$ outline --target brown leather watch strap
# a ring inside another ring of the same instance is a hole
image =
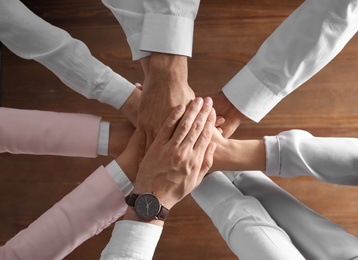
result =
[[[169,209],[168,209],[162,205],[161,204],[161,209],[157,216],[158,219],[164,221],[166,220],[169,214]]]
[[[127,205],[134,207],[135,203],[135,202],[139,196],[139,194],[130,194],[132,195],[127,195],[129,196],[125,197],[125,202],[126,200]]]

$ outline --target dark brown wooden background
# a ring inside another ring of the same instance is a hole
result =
[[[217,91],[239,71],[253,56],[261,44],[289,14],[304,1],[297,0],[202,0],[195,26],[193,58],[189,62],[189,82],[193,89],[199,92],[208,91]],[[236,138],[259,138],[265,135],[274,135],[284,130],[296,128],[307,130],[317,136],[341,136],[358,137],[358,72],[358,37],[356,36],[334,60],[320,72],[300,88],[281,102],[259,125],[248,120],[244,121],[235,134]],[[0,162],[0,244],[4,243],[27,226],[80,183],[101,164],[105,165],[112,159],[103,157],[92,159],[1,154]],[[130,51],[121,28],[110,12],[105,8],[99,0],[29,0],[24,2],[37,14],[49,22],[66,30],[74,37],[81,40],[87,44],[93,55],[132,82],[142,82],[143,76],[138,62],[132,62]],[[88,100],[66,87],[53,74],[36,62],[24,60],[17,57],[8,50],[3,47],[3,89],[2,106],[16,108],[88,113],[102,116],[106,120],[116,123],[123,122],[126,118],[113,108],[95,101]],[[173,209],[167,222],[155,255],[154,259],[236,259],[209,219],[189,196]],[[358,235],[358,188],[340,186],[322,183],[306,176],[288,180],[276,178],[274,180],[304,203],[329,219],[341,225],[354,235]],[[113,226],[86,242],[65,259],[99,259],[100,253],[108,241],[113,227]]]

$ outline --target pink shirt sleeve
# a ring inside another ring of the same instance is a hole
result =
[[[6,152],[16,154],[38,154],[72,156],[93,157],[97,157],[97,153],[100,119],[102,118],[90,115],[63,113],[43,111],[31,110],[23,110],[7,108],[0,108],[0,153]]]
[[[127,208],[123,194],[105,168],[101,166],[93,173],[80,185],[41,216],[27,228],[20,232],[2,247],[0,247],[0,259],[7,259],[18,260],[26,259],[49,260],[62,259],[86,240],[99,233],[124,214]]]

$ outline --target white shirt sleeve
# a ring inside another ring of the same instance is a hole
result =
[[[260,203],[253,197],[243,195],[230,181],[222,172],[215,172],[205,177],[199,187],[191,193],[192,196],[198,204],[209,216],[232,251],[238,256],[240,260],[265,259],[279,260],[298,259],[305,259],[293,245],[288,235],[279,227],[276,224]]]
[[[222,90],[231,103],[246,116],[256,122],[260,121],[277,103],[313,76],[338,54],[358,30],[358,0],[307,0],[286,19],[262,45],[257,53],[252,59]]]
[[[145,57],[150,55],[150,52],[141,51],[139,46],[141,40],[143,23],[145,11],[143,4],[143,0],[130,0],[132,1],[124,0],[102,0],[102,3],[111,10],[111,11],[120,24],[127,38],[127,41],[131,49],[132,55],[133,60],[138,60]]]
[[[121,221],[117,222],[112,233],[112,236],[110,241],[102,252],[100,260],[151,260],[153,256],[163,228],[152,224],[134,221],[126,220]]]
[[[117,184],[124,195],[125,196],[127,196],[133,189],[134,188],[133,185],[124,172],[114,159],[111,163],[106,166],[106,169]]]
[[[108,156],[109,140],[109,135],[110,123],[105,121],[101,121],[99,125],[99,128],[97,154],[100,155]]]
[[[266,157],[266,174],[271,176],[292,177],[302,175],[310,175],[322,181],[332,183],[346,185],[354,185],[358,186],[358,139],[354,138],[343,138],[315,137],[305,131],[297,130],[283,132],[276,136],[265,137]]]
[[[72,89],[88,98],[95,99],[119,109],[124,103],[135,88],[133,84],[114,72],[108,67],[91,55],[90,51],[84,43],[71,37],[67,32],[57,27],[53,26],[34,14],[18,0],[2,0],[0,3],[0,41],[13,52],[20,57],[27,59],[34,59],[48,68],[64,83]]]
[[[132,52],[133,60],[137,60],[149,55],[152,52],[157,52],[180,55],[191,57],[192,53],[194,22],[199,8],[200,0],[134,0],[130,1],[122,0],[101,0],[112,12],[121,25],[125,33]]]
[[[144,18],[140,49],[146,51],[157,52],[180,55],[191,57],[192,53],[194,22],[199,8],[200,0],[144,0],[145,15]]]

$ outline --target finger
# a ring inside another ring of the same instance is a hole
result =
[[[200,111],[202,106],[203,106],[203,99],[201,98],[196,98],[195,100],[190,103],[188,108],[184,114],[177,127],[174,132],[173,137],[172,135],[171,141],[178,146],[180,145],[187,135],[190,130],[193,123],[195,119]]]
[[[138,128],[138,167],[139,165],[143,159],[146,151],[146,134],[143,128]]]
[[[218,127],[217,128],[221,135],[222,135],[223,132],[222,128]]]
[[[136,88],[142,91],[143,86],[139,83],[136,83],[134,84]]]
[[[213,111],[212,108],[213,103],[211,98],[209,97],[208,97],[204,99],[204,103],[202,108],[201,110],[195,119],[189,132],[187,136],[183,142],[188,144],[192,147],[195,147],[194,146],[197,141],[203,130],[210,113]],[[215,121],[216,117],[210,119]]]
[[[221,116],[217,116],[215,126],[216,127],[220,126],[225,123],[225,118]]]
[[[210,143],[207,148],[204,156],[201,168],[199,174],[198,179],[199,184],[211,167],[212,167],[214,158],[214,154],[217,146],[216,143]]]
[[[215,122],[216,115],[215,110],[216,109],[212,108],[203,128],[198,138],[196,144],[195,142],[194,150],[198,152],[199,153],[203,153],[203,154],[211,140]]]
[[[182,103],[175,108],[173,110],[160,129],[155,140],[160,143],[163,144],[167,143],[170,139],[180,119],[183,115],[185,111],[185,107]]]
[[[223,137],[227,138],[231,137],[236,130],[240,124],[240,121],[232,122],[227,121],[227,122],[220,126],[221,127],[223,131],[222,136],[223,134]]]

